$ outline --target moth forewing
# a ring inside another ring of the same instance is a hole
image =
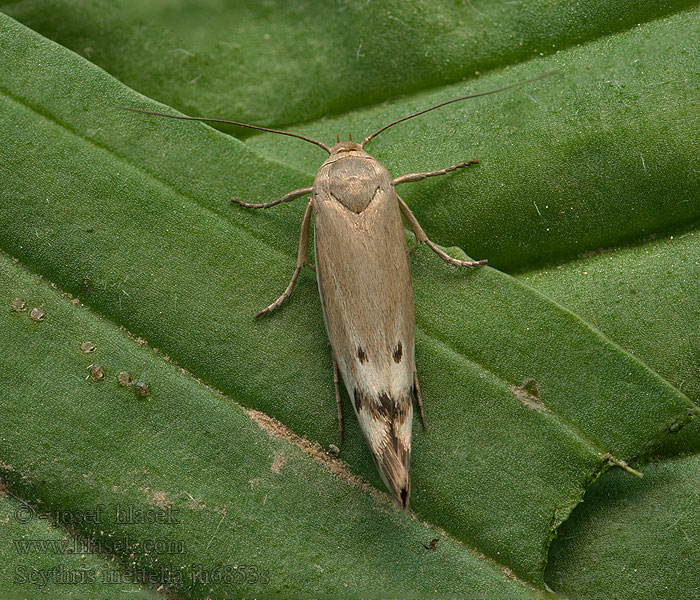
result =
[[[325,322],[334,356],[367,443],[384,482],[403,508],[407,507],[410,493],[410,465],[413,383],[415,374],[414,351],[414,305],[409,261],[399,205],[391,177],[385,168],[356,144],[346,143],[332,148],[331,155],[319,170],[313,186],[314,238],[317,277]]]

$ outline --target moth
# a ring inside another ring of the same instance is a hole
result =
[[[426,426],[420,387],[416,370],[414,347],[415,318],[409,257],[418,243],[424,243],[447,263],[459,267],[474,268],[487,264],[487,260],[465,261],[452,258],[430,240],[409,208],[395,190],[399,185],[445,174],[479,162],[471,160],[430,172],[413,173],[393,178],[382,164],[364,150],[365,146],[378,135],[398,123],[455,102],[498,92],[546,77],[552,72],[494,90],[472,94],[449,100],[393,121],[358,142],[338,140],[332,147],[303,135],[228,120],[181,116],[131,108],[135,112],[182,119],[225,123],[293,137],[315,144],[330,155],[319,169],[312,186],[294,190],[278,199],[260,204],[251,204],[232,198],[234,203],[247,208],[264,209],[309,195],[301,227],[296,266],[288,286],[279,298],[254,316],[259,317],[276,309],[291,295],[301,270],[308,262],[308,246],[312,214],[314,219],[315,268],[325,323],[331,346],[340,441],[343,435],[340,382],[342,378],[364,436],[383,481],[400,507],[407,510],[411,491],[410,464],[414,397],[419,408],[422,425]],[[416,242],[411,249],[407,247],[402,217],[414,233]]]

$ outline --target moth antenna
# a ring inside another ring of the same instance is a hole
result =
[[[208,118],[183,116],[128,107],[119,107],[120,109],[147,114],[184,120],[225,123],[247,128],[294,137],[314,144],[321,148],[330,154],[330,149],[323,143],[300,134],[278,130],[224,119]]]
[[[337,143],[340,143],[340,138],[338,133],[337,136]]]
[[[352,141],[352,135],[353,134],[349,133],[349,141]]]
[[[476,93],[449,100],[443,102],[396,120],[383,127],[366,137],[361,144],[363,148],[368,142],[387,129],[399,123],[452,103],[481,96],[497,93],[512,88],[530,83],[544,78],[559,72],[558,70],[553,70],[535,77],[488,91]]]

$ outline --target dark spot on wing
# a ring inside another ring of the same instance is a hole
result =
[[[399,341],[397,347],[394,349],[393,354],[393,358],[396,363],[400,363],[403,354],[403,350],[401,341]]]
[[[361,364],[364,364],[368,359],[366,354],[364,350],[361,346],[358,346],[357,351],[357,357]]]
[[[384,481],[401,508],[406,511],[410,498],[410,463],[411,443],[410,434],[401,430],[411,410],[410,389],[405,389],[392,397],[388,390],[377,393],[365,393],[356,388],[353,395],[358,413],[368,417],[375,422],[368,425],[361,419],[361,425],[376,464]]]
[[[392,419],[394,411],[395,404],[386,392],[382,392],[378,395],[378,399],[379,405],[378,410],[388,418]]]
[[[354,389],[354,397],[355,407],[358,413],[362,405],[362,398],[360,393],[358,389]]]
[[[361,410],[366,411],[372,419],[385,421],[400,427],[408,417],[408,413],[411,408],[411,399],[410,395],[402,395],[397,398],[392,398],[386,390],[381,392],[376,396],[364,394],[360,389],[354,388],[354,401],[355,407],[358,412]]]

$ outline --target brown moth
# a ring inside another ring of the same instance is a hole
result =
[[[479,162],[471,159],[437,171],[410,174],[392,178],[386,168],[363,149],[368,142],[393,125],[451,103],[497,92],[537,80],[552,74],[546,74],[497,89],[452,99],[394,121],[368,136],[360,143],[339,141],[330,148],[323,143],[301,135],[227,120],[180,116],[137,109],[128,110],[182,119],[221,122],[299,138],[314,144],[328,152],[329,156],[319,169],[312,187],[297,189],[276,200],[261,204],[251,204],[231,199],[245,208],[266,208],[310,194],[301,228],[296,267],[288,286],[277,300],[255,315],[260,316],[276,309],[291,295],[301,269],[308,264],[308,244],[312,213],[314,217],[315,266],[324,319],[331,345],[340,441],[343,433],[339,373],[344,383],[357,418],[382,479],[402,510],[408,508],[410,493],[410,461],[414,396],[418,405],[423,426],[425,420],[414,355],[414,307],[409,258],[416,244],[423,242],[449,264],[469,268],[485,265],[487,260],[463,261],[450,257],[429,239],[409,208],[395,191],[397,185],[444,174]],[[402,216],[415,235],[416,243],[411,250],[407,249]]]

